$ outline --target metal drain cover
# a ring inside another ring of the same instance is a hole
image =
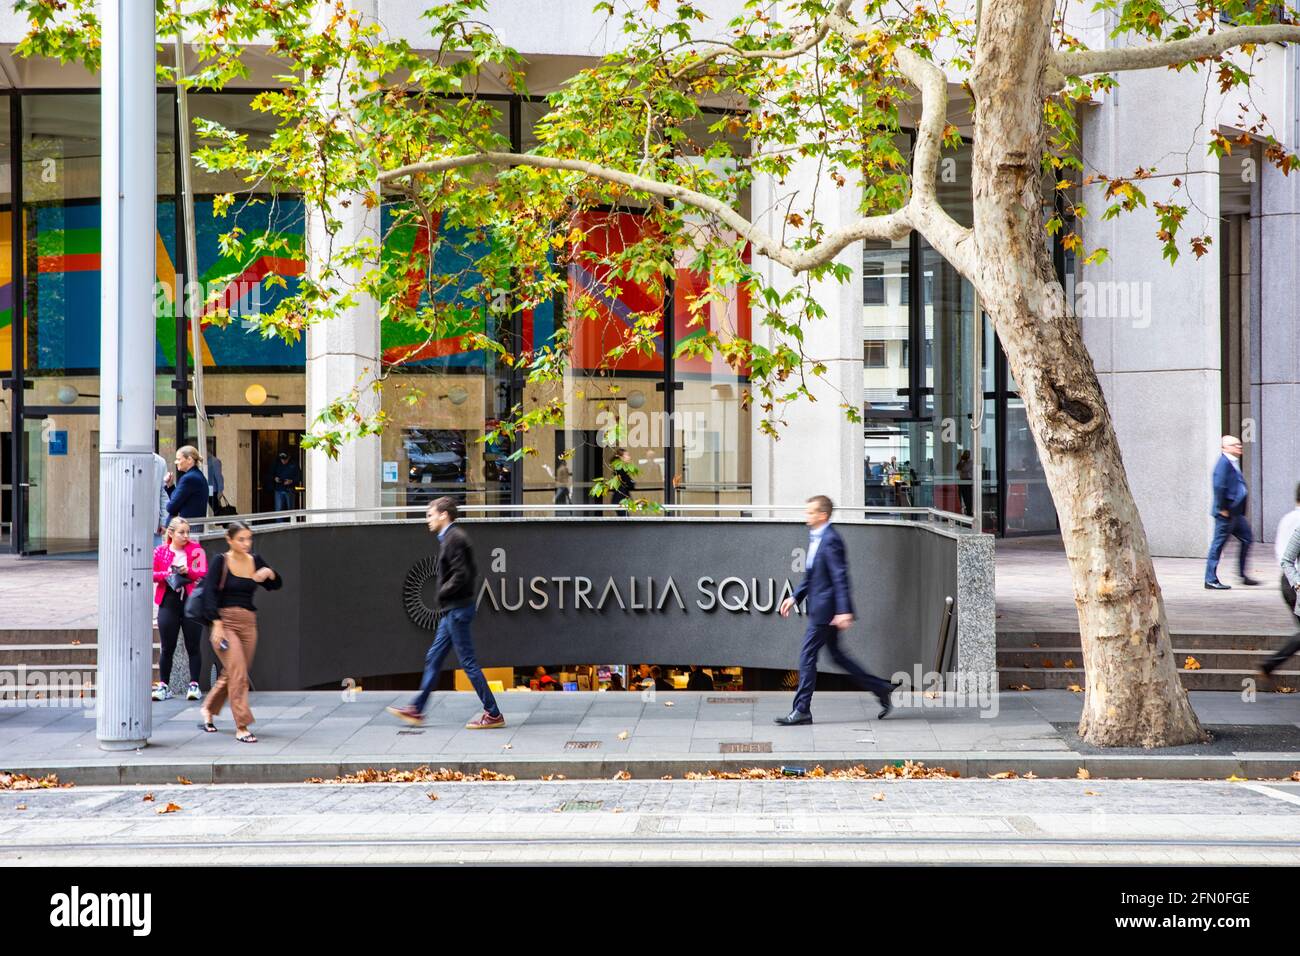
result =
[[[725,754],[766,753],[772,753],[772,743],[769,741],[755,742],[723,742],[719,744],[719,752]]]
[[[570,750],[583,750],[598,749],[602,743],[597,740],[572,740],[565,743],[565,749]]]

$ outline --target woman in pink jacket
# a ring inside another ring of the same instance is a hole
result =
[[[152,700],[163,701],[173,696],[169,686],[179,631],[183,631],[188,660],[190,680],[186,694],[187,700],[199,700],[201,696],[198,681],[200,670],[199,650],[202,627],[201,622],[186,620],[184,613],[184,601],[207,572],[206,556],[201,546],[190,539],[190,525],[184,518],[176,517],[167,526],[164,541],[154,552],[153,578],[156,583],[155,602],[158,606],[157,620],[161,641],[161,654],[159,664],[160,681],[153,686]]]

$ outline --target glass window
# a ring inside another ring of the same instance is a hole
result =
[[[908,408],[907,390],[909,385],[907,348],[910,331],[910,311],[908,306],[907,289],[910,279],[910,245],[907,239],[890,242],[865,241],[863,251],[864,294],[863,313],[864,360],[864,416],[869,419],[875,415],[905,413]]]

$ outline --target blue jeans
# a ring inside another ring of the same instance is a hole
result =
[[[289,511],[294,509],[294,493],[291,489],[277,488],[274,491],[274,511]]]
[[[864,690],[874,693],[884,701],[894,690],[892,683],[868,672],[842,650],[839,645],[839,629],[829,624],[820,625],[809,622],[799,662],[799,682],[792,709],[805,714],[810,713],[812,697],[816,686],[818,656],[824,646],[829,652],[832,660],[847,672],[852,679]]]
[[[1253,540],[1251,528],[1244,515],[1239,514],[1226,517],[1215,515],[1214,533],[1207,559],[1205,574],[1205,583],[1212,583],[1218,580],[1217,570],[1221,554],[1229,536],[1236,537],[1240,543],[1239,564],[1240,577],[1247,577],[1247,563],[1250,546]]]
[[[475,608],[473,604],[463,607],[451,608],[442,612],[433,642],[426,654],[425,665],[419,692],[411,704],[419,713],[423,712],[440,674],[448,652],[454,645],[461,667],[465,672],[487,713],[494,717],[501,715],[496,701],[477,661],[470,630],[471,623],[475,615]]]

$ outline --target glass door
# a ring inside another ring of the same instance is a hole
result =
[[[22,513],[25,525],[19,529],[19,551],[24,554],[47,554],[46,513],[47,475],[46,460],[48,442],[54,431],[52,419],[25,419],[23,441],[23,471],[18,491],[23,501]]]

